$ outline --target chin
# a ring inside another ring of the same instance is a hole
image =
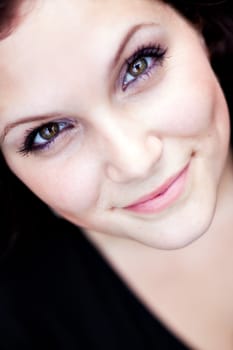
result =
[[[215,206],[211,208],[210,207],[205,210],[201,210],[202,208],[199,209],[199,211],[194,211],[195,215],[191,217],[189,216],[181,220],[176,219],[176,224],[169,225],[163,230],[157,230],[155,231],[160,232],[159,235],[155,235],[153,231],[151,235],[153,237],[142,243],[157,249],[168,250],[175,250],[184,248],[206,235],[209,231],[215,215]]]
[[[122,232],[124,236],[137,241],[143,244],[157,249],[168,250],[174,250],[186,247],[207,234],[210,230],[216,214],[216,207],[218,196],[217,189],[213,182],[209,181],[208,185],[204,186],[205,192],[202,190],[195,191],[186,197],[178,204],[165,213],[161,213],[161,217],[147,219],[145,218],[134,218],[134,220],[123,223],[123,220],[118,222],[118,232]]]

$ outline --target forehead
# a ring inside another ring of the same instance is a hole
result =
[[[68,0],[56,0],[56,2],[47,0],[37,0],[33,3],[33,7],[24,6],[21,12],[25,15],[19,26],[6,41],[17,39],[21,36],[29,31],[34,34],[41,35],[44,33],[49,34],[56,34],[60,27],[65,35],[69,33],[69,30],[83,30],[83,33],[86,37],[85,29],[92,29],[94,34],[94,29],[106,28],[115,30],[114,24],[117,24],[117,27],[124,24],[125,20],[131,21],[140,20],[141,16],[151,15],[151,10],[158,18],[162,15],[162,11],[165,6],[161,1],[155,0]],[[28,2],[23,0],[23,4]],[[62,27],[66,23],[66,28]],[[59,35],[62,35],[61,31],[59,31]]]
[[[60,0],[53,1],[44,0],[37,0],[35,5],[12,35],[0,43],[0,69],[1,73],[0,84],[0,90],[1,100],[7,102],[9,90],[12,98],[14,94],[18,97],[22,92],[21,100],[26,98],[32,100],[36,95],[37,87],[38,91],[37,97],[42,92],[38,90],[43,84],[43,95],[50,94],[54,91],[58,96],[59,92],[57,78],[59,72],[60,81],[74,80],[74,74],[72,68],[79,72],[79,81],[85,81],[87,73],[86,66],[90,77],[102,74],[101,69],[96,70],[96,66],[102,67],[106,66],[114,55],[121,40],[130,27],[136,24],[170,22],[170,13],[167,9],[166,5],[158,1],[152,0]],[[65,92],[61,90],[61,97]]]
[[[160,21],[164,14],[165,5],[155,0],[68,0],[56,0],[56,2],[47,0],[37,0],[34,7],[32,9],[12,34],[0,43],[1,62],[10,58],[17,50],[21,50],[21,57],[30,57],[30,53],[34,54],[40,51],[43,46],[47,46],[47,50],[59,47],[65,50],[74,46],[74,39],[78,40],[77,44],[87,47],[90,46],[95,48],[101,43],[101,39],[110,37],[113,38],[135,23],[143,21]],[[94,40],[98,38],[97,42]]]

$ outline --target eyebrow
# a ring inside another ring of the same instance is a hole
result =
[[[52,112],[54,113],[49,113],[38,115],[35,116],[35,115],[27,117],[24,117],[14,122],[8,123],[3,130],[2,134],[0,136],[0,144],[3,142],[6,136],[10,130],[18,126],[19,125],[26,124],[31,122],[42,121],[46,121],[55,118],[64,117],[64,115],[60,113]]]
[[[111,63],[110,68],[112,69],[116,64],[119,60],[127,44],[137,31],[144,27],[155,25],[155,23],[151,22],[149,23],[143,23],[137,24],[130,28],[127,32],[120,44],[119,48],[116,53]]]

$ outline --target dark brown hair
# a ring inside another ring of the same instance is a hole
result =
[[[164,0],[181,13],[183,16],[200,29],[204,37],[210,53],[211,61],[212,66],[221,84],[228,102],[229,108],[232,116],[232,104],[233,99],[232,92],[233,72],[232,68],[233,56],[233,16],[232,7],[229,0],[204,0],[200,1],[178,0]],[[1,223],[0,250],[9,251],[20,232],[21,236],[27,232],[33,235],[35,228],[41,227],[41,229],[48,227],[48,222],[53,221],[53,216],[44,204],[31,193],[9,170],[2,156],[0,156],[0,203]],[[20,7],[24,0],[0,0],[0,39],[2,40],[10,34],[20,22]]]
[[[18,17],[19,8],[22,1],[20,0],[7,0],[3,1],[1,0],[0,3],[0,39],[4,39],[3,38],[8,36],[15,27],[17,23]]]
[[[213,69],[221,84],[226,97],[231,114],[231,118],[233,114],[233,96],[232,89],[233,75],[232,71],[233,49],[233,8],[231,0],[201,0],[197,1],[191,0],[165,0],[165,2],[170,4],[192,23],[200,28],[210,53],[210,58]],[[231,138],[232,146],[233,144],[233,138]]]

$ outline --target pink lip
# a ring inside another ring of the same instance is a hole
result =
[[[189,164],[177,174],[168,179],[165,183],[150,194],[142,197],[139,200],[123,208],[138,213],[146,213],[144,214],[156,213],[165,209],[170,206],[174,202],[175,202],[182,192],[184,188],[186,180],[186,176],[188,172]]]

